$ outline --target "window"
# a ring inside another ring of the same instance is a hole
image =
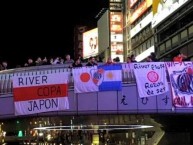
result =
[[[177,45],[178,45],[179,39],[178,35],[174,35],[176,36],[172,37],[172,45],[173,47]]]
[[[146,42],[142,44],[142,50],[145,51],[147,49],[146,44]]]
[[[181,32],[181,40],[182,42],[186,40],[187,38],[187,29]]]
[[[148,39],[147,42],[147,48],[150,48],[151,44],[150,46],[150,41],[152,40]]]
[[[151,40],[151,46],[155,45],[154,44],[154,37],[152,37]]]
[[[188,46],[188,56],[192,56],[193,54],[193,43],[190,43]]]
[[[163,45],[160,45],[159,50],[161,55],[162,54],[165,52],[165,43],[161,44]]]
[[[141,44],[138,48],[139,49],[139,53],[140,55],[143,51],[142,46]]]
[[[193,25],[188,28],[189,33],[189,37],[192,37],[193,35]]]
[[[171,40],[170,38],[167,42],[166,40],[166,50],[172,49],[171,48]]]

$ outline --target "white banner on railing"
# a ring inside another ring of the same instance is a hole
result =
[[[182,107],[186,108],[189,107],[193,107],[193,62],[184,62],[180,63],[176,62],[166,62],[166,64],[170,78],[172,92],[173,100],[173,105],[176,107]]]
[[[56,73],[39,75],[35,74],[34,75],[16,76],[13,77],[13,93],[14,97],[15,115],[24,115],[37,113],[62,110],[69,109],[68,94],[68,74],[64,72],[60,73]]]
[[[166,77],[166,71],[164,62],[145,62],[143,63],[132,63],[137,84],[139,96],[140,98],[154,96],[162,94],[167,92],[168,90],[168,83]]]

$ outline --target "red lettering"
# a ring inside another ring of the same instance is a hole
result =
[[[178,105],[182,106],[180,107],[184,107],[188,106],[188,102],[187,104],[185,96],[181,97],[178,96],[174,98],[173,102],[175,106]]]
[[[193,96],[191,96],[191,101],[190,102],[193,107]]]

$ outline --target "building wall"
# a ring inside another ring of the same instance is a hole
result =
[[[188,0],[184,5],[183,5],[174,12],[171,14],[158,25],[154,28],[155,30],[156,48],[159,59],[167,61],[168,60],[172,60],[172,58],[177,54],[175,53],[179,51],[181,52],[188,56],[188,60],[190,60],[193,56],[193,48],[192,50],[193,44],[193,7],[192,9],[193,1]]]
[[[128,45],[127,44],[128,55],[134,54],[136,56],[137,60],[137,61],[141,61],[145,59],[152,51],[153,50],[148,48],[152,48],[153,45],[154,47],[154,38],[153,36],[154,32],[152,28],[151,27],[151,21],[153,17],[152,8],[152,0],[137,0],[133,1],[131,0],[127,0],[126,5],[127,3],[126,10],[126,14],[124,18],[126,19],[126,23],[127,31],[126,38]]]
[[[125,11],[124,16],[125,23],[124,28],[124,37],[126,42],[125,46],[127,50],[126,56],[127,55],[135,54],[137,61],[144,61],[145,59],[151,51],[155,51],[159,60],[164,61],[171,61],[177,51],[181,51],[183,53],[188,56],[187,60],[193,60],[193,43],[192,45],[193,39],[193,11],[192,4],[193,6],[193,1],[189,0],[169,1],[168,2],[167,6],[163,6],[162,1],[153,1],[152,0],[153,4],[146,8],[143,7],[144,11],[140,9],[144,2],[149,3],[152,1],[150,0],[126,0],[124,4]],[[160,4],[161,5],[164,7],[160,8]],[[166,11],[165,9],[171,9]],[[151,48],[154,47],[154,49]]]

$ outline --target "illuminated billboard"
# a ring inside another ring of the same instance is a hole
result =
[[[188,1],[189,0],[159,0],[155,1],[155,0],[153,2],[153,14],[154,14],[152,22],[152,28],[159,24],[162,21],[176,10]]]
[[[111,34],[111,42],[123,42],[123,34]]]
[[[121,63],[122,61],[123,63],[123,19],[122,12],[111,12],[110,15],[110,34],[111,38],[110,36],[111,42],[111,58],[113,58],[113,59],[117,57],[119,57]]]
[[[83,58],[89,58],[91,56],[96,56],[98,53],[98,28],[94,28],[94,29],[87,31],[83,33]]]
[[[138,0],[129,0],[129,4],[130,8],[132,8]]]
[[[138,20],[136,19],[138,18],[152,5],[153,1],[151,0],[147,0],[143,1],[135,11],[131,14],[130,19],[130,23],[131,25],[134,21]]]

